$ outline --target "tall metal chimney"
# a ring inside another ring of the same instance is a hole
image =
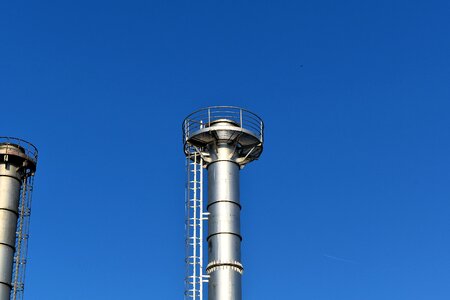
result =
[[[241,250],[240,213],[241,207],[239,187],[239,171],[248,163],[258,158],[262,152],[263,146],[263,121],[256,115],[241,108],[224,106],[202,109],[191,114],[183,122],[183,136],[184,148],[187,159],[188,177],[186,204],[186,247],[187,251],[186,258],[187,271],[186,278],[185,299],[203,299],[203,283],[208,282],[208,300],[242,300],[241,276],[243,272],[243,266],[241,262]],[[206,276],[203,272],[203,220],[208,220],[208,263],[206,267]],[[207,212],[203,212],[203,200],[202,193],[203,189],[202,166],[208,169],[208,195]]]
[[[34,175],[36,170],[37,158],[37,151],[36,147],[29,143],[20,139],[8,137],[0,137],[0,300],[10,299],[15,300],[23,299],[24,280],[27,249],[29,219],[31,206],[31,196],[32,192]]]

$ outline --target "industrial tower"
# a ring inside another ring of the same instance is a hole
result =
[[[23,299],[25,272],[29,226],[29,220],[31,209],[31,200],[34,177],[37,162],[38,152],[35,146],[23,140],[9,137],[0,137],[0,299],[4,300],[8,299],[15,300]]]
[[[186,155],[188,176],[186,188],[186,260],[185,299],[203,300],[204,295],[203,290],[204,283],[208,283],[208,300],[242,300],[241,277],[244,269],[241,260],[240,210],[239,171],[248,163],[260,157],[263,147],[263,135],[264,127],[262,119],[256,115],[242,108],[226,106],[217,106],[199,110],[189,115],[183,122],[183,135],[184,151]],[[206,240],[208,244],[208,263],[205,269],[203,263],[203,224],[207,219],[208,225],[208,232]],[[208,170],[208,192],[207,213],[203,209],[203,167]]]

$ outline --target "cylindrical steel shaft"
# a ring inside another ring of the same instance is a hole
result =
[[[262,119],[256,115],[244,109],[230,106],[218,106],[199,110],[189,115],[183,122],[183,130],[184,152],[190,158],[194,152],[202,157],[202,165],[208,169],[208,203],[207,207],[208,233],[207,239],[208,245],[208,263],[206,270],[208,276],[208,300],[242,300],[241,278],[243,271],[241,260],[241,247],[240,216],[241,206],[240,202],[239,177],[240,169],[247,164],[259,158],[263,149],[263,137],[264,125]],[[197,299],[194,295],[193,299]]]
[[[21,182],[21,175],[18,170],[18,167],[8,163],[1,163],[0,166],[0,299],[4,300],[9,299],[11,290],[11,285],[13,264],[13,260],[15,248],[16,230],[18,214],[18,208],[20,196]]]
[[[208,225],[208,264],[207,271],[210,276],[208,290],[208,299],[213,300],[241,300],[242,296],[241,285],[241,276],[243,269],[241,262],[240,206],[239,191],[239,165],[231,160],[229,160],[234,148],[228,145],[220,145],[215,153],[219,154],[218,160],[208,165],[208,210],[209,214]]]

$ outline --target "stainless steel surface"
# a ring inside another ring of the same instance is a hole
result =
[[[233,154],[233,146],[225,144],[218,145],[216,154],[218,161],[208,164],[208,210],[209,214],[208,225],[208,260],[207,273],[210,274],[208,289],[208,299],[215,300],[240,300],[242,297],[241,286],[240,282],[242,273],[241,255],[240,214],[239,183],[239,165],[229,159]]]
[[[239,165],[229,160],[225,160],[232,151],[222,152],[222,155],[218,157],[218,160],[223,158],[223,161],[217,161],[208,165],[208,178],[209,182],[208,189],[208,206],[219,201],[231,201],[240,204],[239,195]],[[228,151],[230,147],[225,146]]]
[[[15,248],[16,229],[18,213],[18,206],[20,195],[20,183],[21,177],[16,168],[12,166],[7,167],[5,164],[0,164],[0,299],[9,299],[11,287],[13,264],[13,259]]]
[[[263,147],[263,132],[264,128],[262,120],[254,114],[241,108],[231,107],[209,107],[195,112],[187,117],[183,124],[183,140],[186,154],[189,159],[193,152],[201,156],[203,166],[208,169],[208,203],[207,207],[208,231],[208,263],[206,270],[208,276],[208,300],[242,300],[241,277],[244,270],[241,261],[241,250],[240,213],[239,172],[244,165],[256,159],[261,155]]]
[[[210,283],[208,286],[209,299],[242,299],[242,294],[241,292],[242,290],[240,274],[238,277],[236,270],[229,268],[222,268],[219,273],[218,271],[211,273],[210,278]]]
[[[0,299],[11,299],[15,300],[22,299],[23,295],[23,283],[26,259],[26,250],[28,235],[28,221],[30,210],[31,189],[33,176],[35,171],[37,159],[37,151],[34,146],[22,140],[8,137],[0,137]]]

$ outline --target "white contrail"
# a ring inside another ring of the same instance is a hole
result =
[[[347,263],[356,264],[357,262],[353,260],[342,258],[334,256],[328,254],[324,254],[324,257],[334,260],[343,262]]]

